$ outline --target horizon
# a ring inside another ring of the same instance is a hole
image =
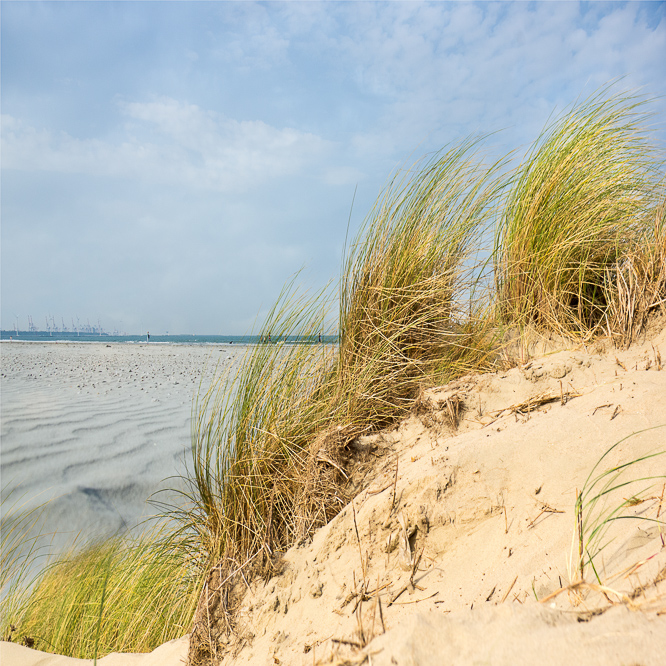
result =
[[[4,329],[0,330],[1,339],[5,341],[14,337],[39,336],[39,342],[41,337],[55,339],[61,337],[63,341],[79,338],[145,338],[149,335],[151,339],[164,338],[187,338],[191,337],[206,338],[225,338],[237,340],[261,339],[261,333],[230,334],[226,333],[193,332],[152,332],[148,331],[131,333],[110,332],[102,329],[102,332],[52,331],[48,330],[26,330],[18,329],[18,336],[16,329]],[[299,334],[292,334],[285,336],[275,336],[274,342],[280,340],[294,338],[315,338],[315,334],[310,334],[303,336]],[[320,334],[323,341],[338,337],[339,332],[329,332]]]
[[[229,331],[199,335],[241,335],[258,328],[286,282],[300,271],[299,284],[315,292],[338,277],[346,237],[353,238],[393,173],[463,137],[496,132],[484,144],[489,159],[525,150],[551,118],[613,80],[618,90],[634,90],[653,99],[654,137],[662,151],[665,143],[666,80],[661,62],[666,51],[666,4],[653,2],[595,3],[434,2],[300,3],[207,2],[203,3],[125,3],[2,2],[1,36],[2,116],[2,290],[1,329],[6,330],[53,318],[58,328],[81,315],[104,330],[175,331]]]

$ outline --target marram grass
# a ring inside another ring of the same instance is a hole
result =
[[[387,425],[408,411],[420,386],[437,377],[445,381],[465,372],[482,367],[489,357],[486,340],[487,318],[482,315],[483,303],[475,303],[475,311],[463,310],[464,294],[472,288],[473,276],[468,265],[495,213],[502,187],[499,175],[500,163],[484,167],[478,155],[479,141],[466,140],[416,166],[401,177],[396,176],[382,194],[351,247],[343,267],[340,290],[338,377],[335,420],[345,425],[358,423],[358,427]]]
[[[203,396],[194,434],[194,467],[189,498],[198,518],[187,529],[203,532],[214,564],[197,613],[191,655],[194,663],[204,663],[216,654],[215,632],[229,629],[233,621],[233,587],[239,576],[267,569],[279,554],[336,515],[349,499],[349,482],[354,457],[348,446],[357,436],[388,425],[406,414],[423,385],[443,376],[448,379],[480,366],[490,355],[483,341],[486,328],[469,326],[459,308],[470,279],[464,266],[490,219],[500,191],[497,166],[483,167],[476,157],[476,141],[464,141],[392,181],[348,251],[339,288],[339,344],[336,349],[317,345],[259,345],[247,353],[231,392],[224,381]],[[330,318],[331,304],[327,297],[295,298],[288,289],[266,320],[260,336],[279,342],[287,332],[311,340]],[[211,630],[209,616],[218,612],[216,629]]]
[[[612,455],[618,452],[626,441],[650,430],[666,428],[666,424],[633,433],[614,443],[601,457],[590,472],[576,500],[576,507],[578,546],[578,568],[580,579],[584,581],[586,571],[590,568],[601,585],[601,555],[621,533],[617,528],[620,521],[642,522],[645,526],[656,526],[663,531],[664,521],[645,512],[642,505],[650,499],[656,504],[660,486],[666,479],[666,468],[661,457],[666,455],[666,449],[661,448],[651,451],[647,451],[635,458],[619,460],[603,470],[602,465],[610,460]],[[654,470],[663,470],[656,474]]]
[[[568,336],[587,338],[601,330],[610,331],[609,310],[615,298],[617,280],[613,270],[628,256],[638,252],[651,225],[658,183],[663,179],[663,164],[658,159],[646,128],[648,116],[646,102],[628,95],[612,95],[605,89],[576,106],[545,129],[515,173],[496,232],[496,271],[497,305],[502,322],[521,326],[532,325]]]
[[[287,336],[299,335],[304,341],[316,340],[325,327],[323,302],[318,298],[297,297],[288,287],[264,323],[261,335],[267,340],[269,333],[273,342],[248,348],[235,376],[223,375],[198,397],[193,424],[193,462],[185,480],[190,489],[184,496],[190,509],[183,515],[182,526],[205,545],[211,561],[224,558],[239,565],[262,548],[268,556],[274,548],[282,551],[294,538],[294,517],[288,509],[293,506],[298,484],[296,477],[305,456],[308,442],[321,426],[320,399],[315,396],[329,375],[334,351],[331,346],[307,343],[299,344],[282,344]]]
[[[114,651],[148,652],[167,641],[181,636],[189,630],[201,587],[201,574],[187,561],[183,547],[156,528],[137,537],[126,536],[89,543],[81,549],[66,553],[44,569],[30,590],[21,595],[14,593],[10,607],[3,611],[3,638],[22,642],[38,649],[79,658],[97,658]]]

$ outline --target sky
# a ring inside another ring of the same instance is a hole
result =
[[[662,2],[276,2],[3,2],[1,6],[1,326],[27,329],[29,315],[40,329],[52,315],[58,325],[99,321],[106,331],[219,334],[246,334],[265,313],[294,274],[303,288],[315,290],[339,277],[345,236],[356,232],[394,170],[464,137],[494,132],[487,145],[490,156],[527,148],[550,118],[609,82],[652,97],[656,139],[664,145],[666,107],[666,5]]]

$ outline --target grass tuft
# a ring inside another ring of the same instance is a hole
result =
[[[486,340],[489,328],[482,301],[464,307],[465,296],[472,290],[475,277],[469,265],[495,212],[502,185],[498,176],[501,164],[483,166],[477,156],[478,141],[470,139],[436,155],[399,178],[395,177],[383,193],[366,221],[345,262],[341,283],[340,310],[340,346],[337,391],[334,407],[336,421],[345,425],[357,424],[355,430],[370,424],[379,427],[393,422],[408,412],[419,389],[425,383],[449,379],[489,363],[491,347]]]
[[[497,230],[495,255],[498,308],[501,321],[522,327],[532,325],[564,335],[586,339],[603,330],[624,336],[634,323],[633,317],[618,310],[622,298],[617,295],[627,271],[627,258],[640,256],[652,224],[657,185],[663,178],[663,167],[649,139],[646,101],[627,94],[611,94],[609,86],[579,104],[546,127],[515,174]],[[656,277],[649,261],[641,276],[649,281]],[[609,311],[612,307],[617,311],[614,318]]]
[[[45,568],[32,587],[13,595],[10,607],[3,612],[3,639],[18,641],[37,649],[79,658],[98,658],[114,651],[151,651],[166,641],[179,637],[188,631],[202,584],[201,578],[183,556],[184,548],[159,529],[155,528],[136,537],[126,536],[89,543],[82,549],[73,549]]]
[[[578,568],[581,580],[584,580],[587,567],[591,567],[600,585],[601,581],[595,561],[610,544],[614,537],[612,530],[618,521],[633,520],[664,527],[664,522],[657,517],[653,517],[646,512],[647,507],[659,498],[649,494],[666,479],[666,474],[651,474],[654,459],[666,454],[666,449],[660,449],[629,460],[619,462],[599,472],[600,466],[627,440],[647,430],[643,430],[632,434],[618,441],[608,449],[594,466],[577,498],[576,505],[578,544]],[[649,429],[662,428],[666,426],[657,426]]]

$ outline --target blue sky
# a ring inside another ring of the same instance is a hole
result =
[[[277,2],[1,2],[2,217],[2,328],[27,327],[28,314],[43,328],[45,315],[101,322],[106,330],[243,334],[272,303],[287,279],[304,266],[301,283],[314,289],[337,277],[354,190],[358,189],[350,222],[357,229],[393,170],[466,135],[503,130],[489,141],[489,155],[526,147],[552,114],[620,76],[620,87],[658,97],[666,95],[666,13],[664,3]],[[664,141],[665,98],[653,102],[658,140]]]

